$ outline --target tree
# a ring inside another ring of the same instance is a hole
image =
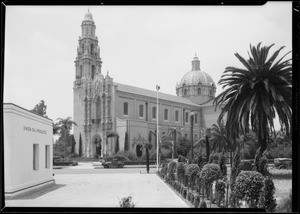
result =
[[[75,152],[75,148],[76,142],[73,134],[71,134],[69,138],[72,140],[70,140],[71,144],[71,154],[74,154]]]
[[[213,124],[211,128],[211,136],[210,140],[212,143],[212,148],[215,152],[218,148],[218,152],[222,151],[224,149],[225,151],[230,153],[230,163],[232,167],[232,154],[234,151],[236,147],[235,142],[234,144],[228,136],[225,125],[223,120],[220,121],[217,121],[217,124]]]
[[[169,136],[173,138],[173,144],[172,159],[175,158],[177,158],[178,154],[177,153],[177,142],[176,144],[177,140],[177,134],[179,134],[180,136],[181,132],[179,132],[176,128],[172,128],[170,132],[169,131]]]
[[[128,138],[128,134],[129,133],[125,132],[125,139],[124,146],[124,150],[127,151],[130,149],[129,146]]]
[[[116,155],[119,150],[119,137],[117,137],[117,139],[115,149],[115,150]]]
[[[210,144],[211,132],[211,128],[207,128],[206,130],[205,137],[200,139],[199,142],[198,140],[194,146],[197,146],[203,144],[201,145],[205,145],[206,149],[206,162],[210,161],[209,160],[210,150]]]
[[[134,145],[141,145],[143,149],[144,147],[146,151],[146,161],[147,173],[149,173],[149,151],[152,147],[152,144],[139,134],[138,133],[138,137],[134,137],[133,142]]]
[[[73,125],[74,125],[78,126],[77,125],[74,121],[72,121],[71,117],[68,117],[64,119],[60,118],[56,119],[59,120],[58,123],[57,123],[60,128],[60,129],[64,134],[65,135],[61,135],[61,139],[62,137],[65,145],[65,148],[64,157],[66,157],[67,139],[69,138],[67,138]]]
[[[239,134],[243,134],[249,132],[250,127],[257,135],[259,143],[261,147],[260,153],[262,154],[267,147],[267,143],[269,131],[274,131],[274,125],[273,121],[277,112],[281,126],[285,128],[287,135],[290,135],[292,110],[292,70],[291,59],[283,60],[291,51],[287,53],[275,63],[275,60],[280,52],[284,47],[280,48],[267,59],[270,48],[274,45],[260,47],[260,42],[257,47],[250,45],[251,56],[248,52],[249,58],[247,61],[237,53],[234,54],[245,67],[244,69],[233,67],[226,68],[219,83],[225,90],[215,98],[214,103],[217,107],[222,105],[221,113],[218,120],[221,120],[226,114],[226,129],[232,139],[238,138]]]
[[[44,100],[41,100],[39,104],[35,105],[35,107],[30,111],[44,117],[48,118],[46,114],[47,105],[46,107]]]
[[[79,139],[79,149],[78,153],[81,158],[82,155],[82,139],[81,134],[80,132]]]
[[[187,155],[191,148],[191,141],[188,139],[184,137],[179,137],[179,139],[177,143],[177,151],[178,155],[183,155],[181,156],[187,157]]]

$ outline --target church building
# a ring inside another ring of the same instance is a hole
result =
[[[159,127],[159,139],[164,135],[168,135],[170,131],[175,129],[184,136],[190,139],[198,140],[204,135],[206,128],[216,123],[220,110],[213,107],[213,101],[215,97],[216,87],[212,78],[200,68],[200,61],[196,54],[191,63],[191,70],[187,72],[176,86],[176,96],[133,86],[114,82],[112,77],[108,73],[102,74],[102,61],[100,57],[100,49],[95,31],[96,27],[92,14],[88,11],[85,15],[81,25],[82,31],[77,49],[77,56],[75,62],[76,72],[74,84],[74,121],[78,124],[74,128],[74,135],[76,142],[75,150],[78,154],[80,146],[82,153],[85,157],[95,157],[97,150],[101,150],[101,156],[106,154],[111,155],[115,153],[115,147],[118,146],[120,151],[125,150],[138,151],[140,146],[134,139],[140,136],[150,141],[156,149],[156,139],[157,119]],[[114,137],[106,138],[109,133],[117,133],[119,137]],[[157,115],[157,94],[158,96],[158,118]]]

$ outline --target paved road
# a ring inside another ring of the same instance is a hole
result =
[[[122,168],[105,168],[97,162],[91,162],[89,163],[85,162],[81,162],[76,166],[72,166],[54,167],[53,173],[56,175],[61,174],[117,174],[134,173],[145,174],[146,172],[146,166],[132,165],[126,165]],[[158,170],[156,170],[156,166],[150,166],[149,174],[150,173],[154,173]]]

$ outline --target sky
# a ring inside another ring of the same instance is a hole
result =
[[[217,86],[217,95],[222,92],[222,88],[217,84],[227,66],[243,67],[233,53],[238,53],[248,60],[249,44],[256,45],[260,42],[265,46],[276,44],[271,48],[270,54],[282,46],[286,46],[279,57],[292,49],[292,2],[269,2],[262,6],[132,6],[6,6],[4,77],[4,103],[13,103],[29,110],[33,109],[35,105],[44,100],[47,107],[47,116],[55,122],[57,118],[73,117],[73,82],[75,78],[75,60],[77,52],[78,40],[81,33],[81,23],[88,9],[92,12],[100,48],[100,56],[103,62],[102,67],[102,74],[109,73],[115,82],[126,84],[155,91],[156,84],[160,84],[160,92],[176,95],[175,86],[187,72],[191,71],[191,62],[196,53],[200,61],[200,68],[212,77]]]

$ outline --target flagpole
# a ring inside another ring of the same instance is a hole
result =
[[[158,165],[159,167],[158,162],[158,155],[159,149],[158,148],[159,148],[158,144],[159,146],[158,135],[158,130],[159,132],[158,125],[158,120],[159,118],[158,117],[159,113],[158,115],[159,110],[158,101],[158,93],[159,87],[160,86],[156,85],[157,95],[157,109],[156,113],[157,127],[156,136],[157,134],[156,138],[157,137],[157,172],[158,170]]]

